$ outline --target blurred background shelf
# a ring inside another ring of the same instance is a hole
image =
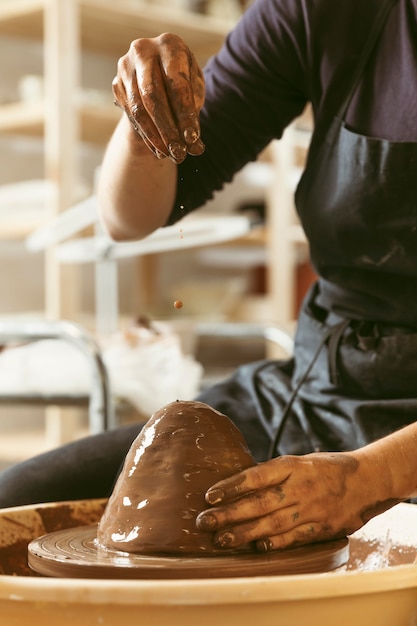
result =
[[[43,101],[26,103],[20,102],[0,106],[0,133],[15,135],[22,135],[34,137],[43,137],[46,121],[45,118],[45,106]],[[98,144],[106,144],[110,137],[120,117],[120,111],[113,107],[101,105],[81,105],[76,108],[80,121],[80,141]]]
[[[151,4],[146,2],[119,0],[79,0],[71,3],[76,11],[80,26],[79,32],[80,48],[118,57],[126,52],[126,45],[138,37],[153,37],[163,32],[174,32],[185,39],[198,58],[202,62],[217,51],[234,22],[184,10]],[[45,12],[49,10],[47,0],[1,0],[0,5],[0,33],[32,39],[42,39],[48,36],[45,26]],[[63,4],[68,0],[60,0]]]
[[[86,51],[109,58],[115,70],[117,60],[127,49],[133,39],[143,36],[154,36],[165,31],[176,32],[186,40],[201,64],[218,50],[233,25],[233,21],[179,9],[175,6],[129,0],[121,0],[116,3],[106,0],[3,0],[0,4],[0,35],[41,42],[43,49],[43,60],[37,95],[22,102],[6,102],[0,106],[0,135],[4,137],[16,136],[41,139],[43,143],[43,175],[56,189],[44,213],[28,221],[26,228],[11,216],[10,225],[4,228],[0,236],[8,239],[25,237],[33,226],[72,206],[77,199],[74,190],[84,173],[79,155],[81,145],[90,144],[102,152],[122,112],[113,105],[109,80],[107,87],[108,104],[90,102],[83,72]],[[270,147],[268,158],[279,182],[266,191],[266,213],[264,227],[244,238],[245,244],[265,246],[267,258],[267,291],[271,298],[270,308],[272,321],[283,322],[294,318],[293,280],[300,254],[304,254],[305,242],[302,231],[294,216],[292,183],[288,183],[288,170],[307,149],[311,130],[311,116],[308,111],[278,145]],[[77,292],[80,280],[79,269],[59,266],[51,252],[45,254],[45,312],[48,317],[77,319],[82,306]],[[149,274],[156,263],[150,259],[142,273]],[[81,103],[79,96],[83,89],[87,94]],[[90,187],[94,188],[94,181],[89,178]]]
[[[112,57],[115,69],[117,58],[126,52],[132,40],[142,36],[155,36],[167,30],[175,31],[187,40],[202,64],[219,48],[231,25],[222,20],[165,7],[126,1],[111,2],[104,0],[7,0],[0,3],[0,35],[10,36],[43,42],[42,100],[33,102],[13,102],[0,105],[0,133],[40,137],[44,138],[44,176],[56,186],[56,192],[48,210],[51,216],[67,209],[75,202],[74,189],[81,173],[78,155],[80,143],[87,142],[103,145],[107,142],[120,116],[120,112],[112,104],[111,88],[108,83],[109,106],[79,105],[74,95],[80,91],[82,55],[86,50]],[[54,318],[77,318],[77,297],[69,299],[62,295],[62,284],[75,293],[77,288],[76,270],[64,269],[55,263],[53,255],[46,254],[46,284],[45,307],[47,316]],[[8,229],[21,236],[19,229]]]
[[[12,53],[0,54],[3,80],[0,86],[0,140],[2,147],[0,185],[41,177],[53,191],[48,196],[43,210],[0,212],[0,254],[3,270],[0,280],[4,309],[9,314],[17,299],[17,271],[21,277],[22,307],[29,306],[49,319],[70,319],[94,330],[92,271],[57,262],[53,249],[31,257],[25,249],[23,240],[35,229],[94,191],[94,169],[100,164],[104,148],[122,112],[113,105],[111,86],[118,58],[126,52],[132,40],[171,31],[183,37],[202,64],[218,50],[235,21],[178,9],[178,2],[122,0],[0,0],[0,42],[10,47]],[[313,278],[308,262],[308,247],[294,211],[293,197],[296,180],[308,149],[312,126],[311,112],[310,109],[286,131],[282,140],[268,147],[261,159],[267,165],[270,180],[261,182],[248,198],[244,195],[249,187],[242,175],[213,202],[224,211],[234,211],[241,202],[256,205],[261,201],[264,211],[258,225],[246,236],[212,250],[190,253],[150,255],[120,266],[120,289],[123,301],[123,320],[143,312],[163,317],[169,314],[178,325],[191,326],[196,321],[268,322],[291,328],[306,284]],[[190,285],[196,295],[180,312],[173,312],[172,299],[181,298],[181,288],[188,294]],[[199,356],[214,368],[213,357],[222,352],[210,349],[212,338],[201,342]],[[234,305],[223,310],[216,286],[220,280]],[[247,357],[264,353],[264,347],[253,341],[243,350]],[[21,79],[29,78],[34,89],[24,96],[19,91]],[[236,258],[220,271],[213,259],[221,254],[223,258]],[[244,287],[236,286],[244,274]],[[186,276],[194,267],[196,276]],[[225,7],[229,0],[223,0],[218,6]],[[238,350],[237,360],[245,359]],[[13,158],[19,165],[13,169]]]

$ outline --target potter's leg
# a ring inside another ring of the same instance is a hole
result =
[[[107,497],[111,493],[116,476],[131,445],[141,428],[141,423],[120,428],[100,434],[86,437],[14,465],[0,472],[0,508],[43,502]]]

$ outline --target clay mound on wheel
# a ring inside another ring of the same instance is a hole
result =
[[[228,417],[201,402],[189,401],[176,401],[165,406],[152,415],[132,445],[126,457],[122,470],[98,527],[97,538],[99,545],[108,549],[141,554],[178,554],[197,555],[230,554],[231,550],[215,549],[210,533],[197,530],[196,517],[207,506],[204,493],[216,482],[256,464],[240,431]]]

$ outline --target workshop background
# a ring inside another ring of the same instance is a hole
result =
[[[169,389],[158,369],[162,353],[180,361],[188,387],[185,394],[221,378],[240,363],[266,356],[289,356],[285,336],[291,337],[300,301],[315,275],[308,261],[308,249],[293,209],[293,194],[308,149],[312,124],[309,110],[287,130],[282,140],[269,145],[256,163],[251,163],[200,212],[200,216],[245,217],[251,222],[249,232],[225,242],[187,247],[187,229],[183,234],[184,245],[177,250],[143,254],[139,251],[116,261],[108,271],[118,302],[108,302],[110,312],[117,315],[117,329],[97,328],[97,263],[77,260],[77,247],[72,261],[63,263],[56,251],[69,240],[93,239],[99,231],[98,224],[81,225],[79,232],[41,249],[29,244],[35,233],[59,233],[58,215],[69,214],[83,200],[90,209],[94,201],[95,178],[110,135],[121,113],[113,104],[111,85],[118,58],[128,49],[131,39],[172,31],[185,38],[202,65],[214,53],[250,2],[234,0],[44,0],[0,0],[0,320],[21,322],[66,320],[78,324],[95,338],[115,372],[110,372],[117,393],[113,397],[117,423],[147,418],[152,407],[134,386],[147,387],[139,377],[155,375],[147,389]],[[89,383],[87,366],[62,341],[30,342],[23,340],[5,341],[0,356],[0,468],[89,432]],[[283,331],[284,343],[266,338],[268,328]],[[172,306],[175,299],[184,302],[181,310]]]

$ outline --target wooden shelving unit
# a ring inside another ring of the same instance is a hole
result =
[[[81,177],[78,148],[83,141],[104,147],[122,113],[113,106],[109,83],[109,106],[77,103],[76,94],[80,92],[83,55],[87,51],[113,58],[115,69],[118,58],[127,51],[131,41],[139,37],[152,37],[167,31],[175,32],[186,40],[202,64],[219,49],[232,24],[217,20],[133,0],[3,0],[0,4],[0,36],[10,36],[43,43],[43,102],[18,102],[0,106],[0,134],[43,138],[44,176],[55,192],[45,214],[39,215],[40,222],[71,207],[78,199],[75,194]],[[53,249],[45,252],[45,318],[52,320],[67,319],[80,322],[81,306],[81,276],[79,266],[61,265],[55,258]],[[26,221],[11,218],[0,227],[0,240],[23,240],[37,225],[36,218]],[[67,439],[64,426],[55,419],[61,414],[55,407],[49,407],[47,418],[48,438],[57,445]]]
[[[217,51],[232,24],[219,19],[194,13],[170,9],[140,1],[116,0],[70,0],[73,10],[77,12],[80,26],[80,48],[118,57],[124,53],[128,44],[137,37],[152,37],[166,31],[172,31],[184,38],[202,62]],[[47,36],[44,23],[44,15],[54,0],[3,0],[0,4],[0,33],[3,34],[39,40]],[[63,4],[69,0],[60,0]]]
[[[301,170],[304,164],[310,141],[313,124],[311,110],[308,106],[305,113],[286,130],[283,137],[280,141],[273,142],[269,149],[271,161],[274,165],[276,176],[268,194],[267,209],[268,236],[267,241],[268,265],[268,287],[273,315],[273,321],[285,327],[294,323],[296,304],[296,292],[297,270],[299,263],[299,252],[308,257],[308,247],[303,230],[297,219],[294,202],[295,187],[293,174]]]
[[[45,177],[53,183],[56,191],[48,213],[52,215],[68,209],[75,201],[74,190],[80,175],[77,153],[80,142],[89,142],[102,146],[106,144],[121,114],[114,106],[91,106],[78,104],[73,97],[80,85],[80,70],[83,52],[91,51],[112,57],[116,66],[117,59],[126,52],[131,41],[140,36],[155,36],[164,31],[176,32],[186,40],[202,64],[219,49],[232,24],[209,17],[132,0],[4,0],[0,4],[0,34],[44,42],[44,102],[16,103],[0,106],[0,133],[44,138]],[[306,245],[301,228],[294,218],[293,189],[282,183],[288,179],[288,170],[294,166],[296,151],[305,152],[309,141],[310,118],[307,112],[298,128],[291,128],[282,141],[271,147],[270,154],[276,170],[276,183],[269,193],[267,227],[247,238],[248,245],[261,243],[267,247],[269,260],[269,293],[271,301],[271,321],[284,322],[293,318],[293,294],[297,247]],[[52,250],[46,254],[46,314],[53,319],[77,319],[79,309],[77,268],[57,264]],[[8,239],[25,237],[36,226],[32,223],[26,228],[11,219],[0,235]]]
[[[0,106],[0,134],[22,134],[27,136],[42,137],[44,133],[45,121],[45,105],[43,101],[28,103],[14,103]],[[109,139],[120,116],[120,112],[115,108],[103,106],[88,106],[84,105],[76,108],[80,121],[80,141],[98,144],[105,144]]]
[[[54,215],[70,207],[74,202],[74,191],[79,175],[77,149],[80,142],[89,142],[100,145],[106,144],[121,114],[114,106],[81,106],[74,101],[80,81],[80,68],[84,51],[91,51],[113,57],[116,66],[117,59],[126,52],[131,41],[139,37],[151,37],[167,31],[175,32],[186,40],[202,64],[218,50],[231,26],[226,22],[200,15],[129,0],[8,0],[0,3],[0,35],[19,37],[43,42],[44,54],[44,101],[31,103],[19,102],[0,106],[0,133],[44,138],[45,178],[54,183],[55,195],[47,214]],[[61,266],[55,262],[53,251],[46,253],[46,314],[53,319],[77,319],[78,307],[76,269]],[[11,218],[4,235],[8,238],[21,238],[28,234],[20,222],[13,223]]]

